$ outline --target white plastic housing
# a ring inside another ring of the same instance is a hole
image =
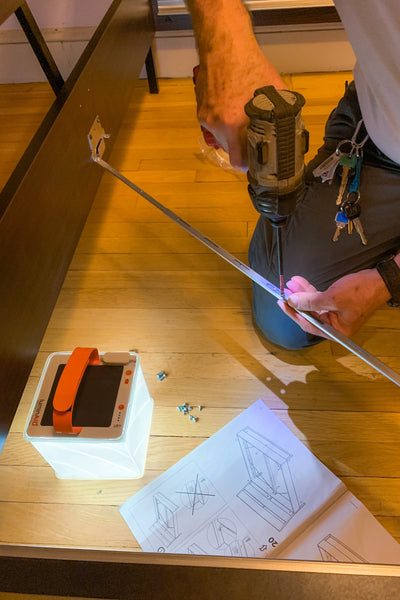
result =
[[[24,436],[39,452],[52,467],[57,477],[64,479],[122,479],[139,478],[143,476],[150,430],[153,407],[153,401],[149,394],[140,363],[139,355],[135,353],[121,353],[124,357],[128,354],[136,360],[122,432],[119,437],[111,439],[100,435],[107,436],[107,427],[102,435],[96,433],[97,437],[84,437],[84,430],[78,436],[41,432],[39,426],[37,435],[30,435],[32,427],[29,427],[46,378],[46,373],[54,360],[59,362],[60,356],[67,361],[71,353],[64,352],[51,354],[47,360],[37,388],[24,432]],[[106,354],[100,352],[100,360]]]

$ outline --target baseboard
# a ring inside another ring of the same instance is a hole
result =
[[[265,54],[281,73],[333,71],[352,70],[355,61],[355,57],[344,30],[340,24],[317,25],[289,27],[282,26],[256,29],[257,38]],[[22,31],[18,30],[0,30],[0,83],[18,83],[47,81]],[[154,52],[158,76],[167,78],[191,76],[193,66],[198,63],[198,58],[193,31],[157,32],[154,44]],[[43,29],[43,35],[62,75],[66,79],[83,51],[95,28],[89,27],[75,27],[71,28]]]
[[[256,35],[263,52],[281,73],[289,73],[335,71],[345,71],[352,70],[355,62],[355,57],[343,27],[339,24],[289,27],[286,30],[284,26],[256,29]],[[156,32],[155,45],[155,58],[157,70],[160,77],[186,77],[191,76],[193,67],[199,61],[193,31],[169,32]]]

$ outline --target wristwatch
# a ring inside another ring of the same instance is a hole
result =
[[[400,269],[395,260],[394,261],[395,256],[393,255],[378,263],[376,267],[388,290],[391,295],[391,299],[386,303],[392,307],[400,307]]]

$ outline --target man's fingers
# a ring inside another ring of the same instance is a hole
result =
[[[285,314],[289,317],[302,328],[305,332],[322,337],[329,338],[324,333],[300,315],[283,300],[279,300],[278,304]],[[329,319],[327,315],[322,315],[320,318],[329,324]]]
[[[297,292],[289,296],[287,300],[288,304],[292,307],[299,310],[312,312],[329,311],[333,311],[337,310],[329,295],[323,292],[317,292]]]
[[[289,290],[293,293],[300,292],[316,292],[316,288],[305,279],[304,277],[295,275],[289,280],[286,285]]]
[[[246,172],[248,168],[247,141],[247,131],[246,127],[241,126],[238,128],[234,128],[228,131],[227,139],[228,151],[230,162],[233,167],[242,171]]]

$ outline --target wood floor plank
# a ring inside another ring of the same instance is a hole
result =
[[[119,512],[116,506],[62,504],[58,505],[53,503],[45,504],[5,502],[0,502],[0,538],[3,543],[14,544],[78,548],[129,549],[133,551],[140,550],[139,546]]]
[[[0,148],[0,192],[8,179],[39,126],[41,122],[54,100],[54,94],[48,82],[41,84],[0,84],[0,129],[1,133]]]
[[[206,246],[201,244],[191,236],[182,236],[169,238],[165,237],[153,239],[150,243],[146,243],[145,239],[138,236],[126,237],[103,237],[100,239],[96,237],[82,237],[77,247],[76,254],[89,254],[95,252],[101,254],[116,254],[149,253],[153,254],[168,251],[174,253],[191,253],[196,252],[202,255],[210,251]],[[249,237],[236,237],[234,238],[219,238],[219,242],[229,253],[247,253],[249,242]]]

